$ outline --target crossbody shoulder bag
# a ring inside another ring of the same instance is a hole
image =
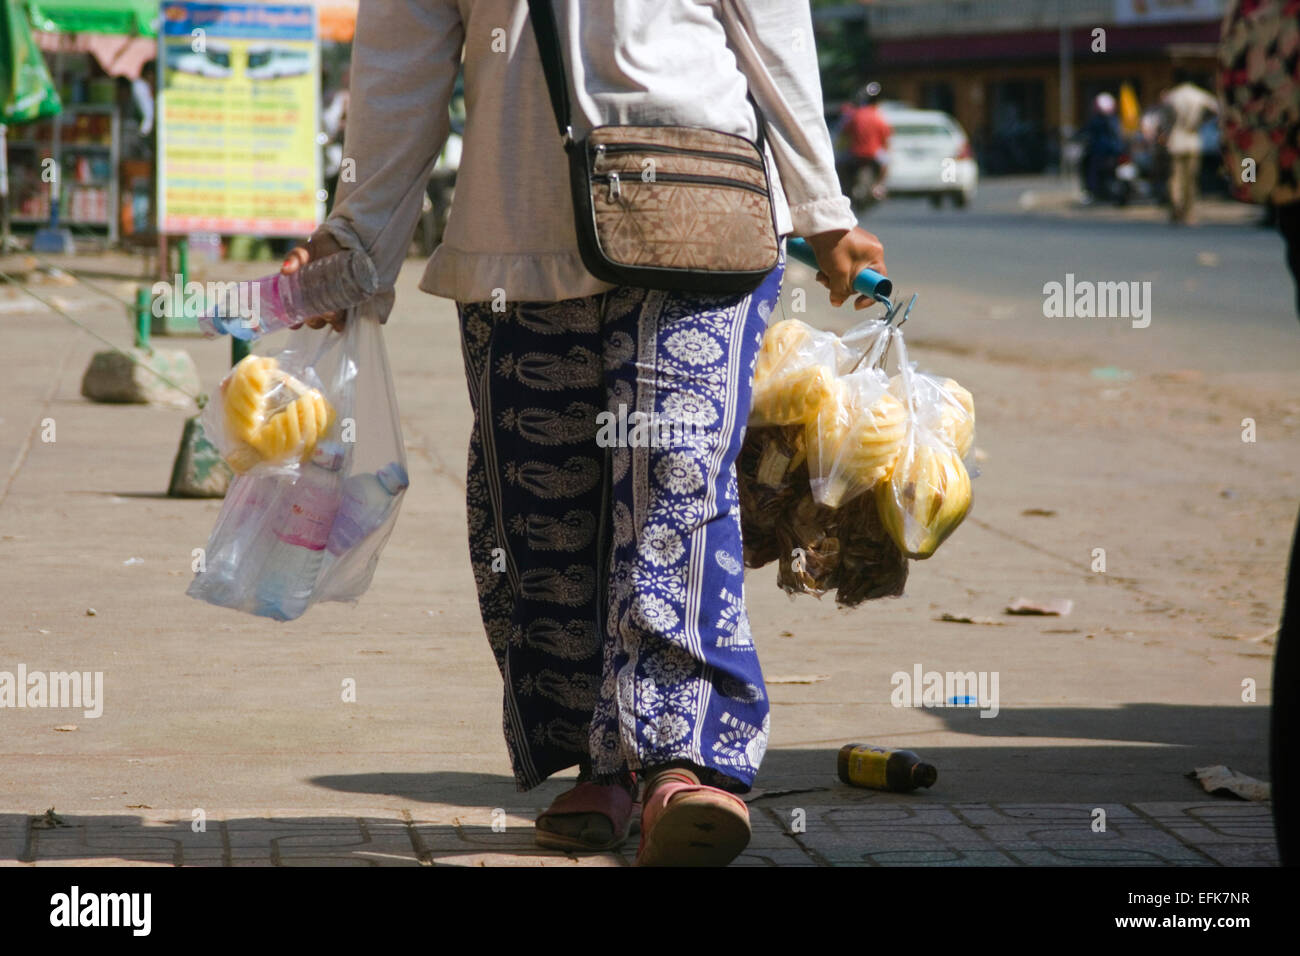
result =
[[[568,158],[579,250],[586,269],[595,277],[614,284],[666,290],[727,293],[752,291],[778,263],[779,245],[771,188],[764,159],[762,114],[750,96],[758,121],[758,141],[708,128],[666,125],[607,125],[596,127],[584,139],[574,139],[570,99],[557,23],[550,0],[529,0],[529,10],[553,110]]]

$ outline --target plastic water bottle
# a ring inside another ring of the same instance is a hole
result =
[[[409,476],[400,462],[391,462],[376,473],[364,473],[351,476],[343,483],[342,500],[326,546],[330,554],[337,557],[357,546],[383,524],[395,503],[397,496],[409,486]]]
[[[273,539],[267,529],[267,514],[273,506],[279,491],[279,481],[272,476],[239,476],[232,484],[226,506],[218,544],[208,556],[205,568],[198,573],[188,591],[190,595],[220,606],[235,608],[243,604],[248,596],[251,582],[256,579]]]
[[[265,561],[257,588],[255,614],[282,620],[292,620],[300,616],[309,605],[324,558],[326,544],[340,504],[342,488],[341,469],[347,453],[340,443],[321,442],[293,486],[287,490],[272,525],[275,540]]]
[[[272,332],[298,324],[310,317],[353,307],[373,296],[378,291],[378,277],[371,258],[363,251],[353,250],[333,254],[312,262],[288,275],[277,273],[258,280],[238,282],[227,288],[221,299],[209,307],[199,321],[200,328],[209,336],[228,334],[235,338],[250,341]]]

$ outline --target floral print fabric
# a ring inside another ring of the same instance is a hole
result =
[[[484,625],[504,683],[504,732],[518,786],[528,790],[559,770],[587,761],[599,777],[683,759],[698,765],[714,785],[748,790],[767,746],[770,710],[745,610],[736,463],[750,406],[753,368],[768,317],[778,297],[784,262],[750,295],[711,296],[629,288],[553,303],[459,303],[463,349],[474,418],[466,483],[470,548]]]
[[[1223,152],[1234,194],[1240,200],[1281,205],[1300,200],[1300,0],[1235,0],[1225,19],[1219,53],[1219,83]]]

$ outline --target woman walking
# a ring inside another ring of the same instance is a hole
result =
[[[447,103],[462,65],[468,116],[456,193],[443,243],[428,262],[421,289],[456,300],[473,418],[466,485],[469,540],[484,627],[504,682],[504,733],[518,787],[525,790],[576,764],[580,781],[537,819],[538,843],[577,851],[617,847],[640,815],[639,864],[726,865],[750,839],[747,809],[738,795],[750,789],[767,745],[769,705],[745,609],[736,466],[750,404],[753,366],[782,282],[783,255],[749,292],[691,292],[602,281],[583,264],[567,161],[525,0],[391,0],[361,6],[353,52],[351,102],[344,159],[355,163],[355,177],[342,176],[331,217],[284,265],[285,270],[344,247],[369,252],[387,292],[362,308],[385,319],[432,164],[448,133]],[[835,306],[851,298],[851,280],[864,266],[884,271],[880,242],[860,229],[840,189],[822,105],[808,6],[793,0],[554,0],[552,7],[572,112],[572,139],[601,126],[661,124],[705,128],[763,143],[776,234],[808,236]],[[679,231],[682,246],[697,241],[709,224],[705,215]]]

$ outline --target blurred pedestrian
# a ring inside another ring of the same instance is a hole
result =
[[[1243,201],[1266,204],[1285,241],[1287,262],[1297,286],[1296,308],[1300,316],[1300,34],[1295,15],[1295,3],[1284,0],[1235,0],[1226,18],[1219,53],[1219,93],[1221,101],[1222,148],[1234,196]]]
[[[769,705],[746,614],[735,464],[749,411],[752,372],[766,321],[777,301],[784,257],[755,291],[739,294],[690,293],[611,284],[589,274],[579,249],[566,155],[557,130],[524,0],[389,0],[360,6],[353,52],[353,79],[344,155],[356,162],[356,180],[342,179],[331,218],[284,265],[285,272],[341,248],[365,250],[375,262],[385,293],[361,309],[385,319],[433,164],[449,132],[448,104],[462,60],[468,116],[457,188],[444,237],[425,270],[421,289],[457,300],[473,420],[467,481],[470,550],[484,625],[504,683],[504,731],[517,785],[524,791],[577,764],[580,780],[537,819],[538,843],[575,850],[611,848],[627,834],[639,777],[644,780],[640,863],[727,863],[745,847],[751,830],[741,794],[750,788],[769,739]],[[880,241],[861,229],[838,183],[813,44],[811,16],[807,0],[555,0],[564,61],[573,65],[574,140],[600,125],[663,124],[704,127],[756,141],[761,124],[749,96],[762,108],[778,233],[808,236],[834,306],[847,301],[859,270],[884,267]],[[691,443],[657,447],[602,446],[596,421],[602,410],[627,409],[691,428]],[[335,315],[309,321],[315,328],[344,321]]]
[[[1082,131],[1084,142],[1083,167],[1084,171],[1085,201],[1102,201],[1110,198],[1111,186],[1117,161],[1122,152],[1122,144],[1115,97],[1110,93],[1102,92],[1095,97],[1089,118]]]
[[[1203,143],[1201,130],[1207,115],[1217,113],[1219,103],[1212,94],[1191,82],[1187,72],[1179,70],[1175,72],[1175,85],[1161,98],[1169,113],[1168,149],[1171,165],[1169,188],[1171,219],[1174,223],[1184,224],[1192,222],[1199,183]]]
[[[1221,102],[1222,147],[1234,195],[1241,200],[1267,204],[1276,214],[1276,222],[1285,242],[1288,265],[1297,287],[1296,309],[1300,316],[1300,39],[1295,0],[1234,0],[1225,18],[1219,53],[1219,94]],[[1270,742],[1273,814],[1281,866],[1300,865],[1300,789],[1294,743],[1300,733],[1300,592],[1300,522],[1293,539],[1285,601],[1274,660]]]
[[[847,140],[847,153],[841,165],[841,188],[844,193],[857,199],[855,190],[862,192],[861,201],[881,200],[885,194],[884,182],[888,166],[888,149],[892,129],[880,110],[881,84],[872,81],[857,92],[852,103],[846,107],[839,133]],[[859,185],[859,176],[864,174],[866,178]]]

